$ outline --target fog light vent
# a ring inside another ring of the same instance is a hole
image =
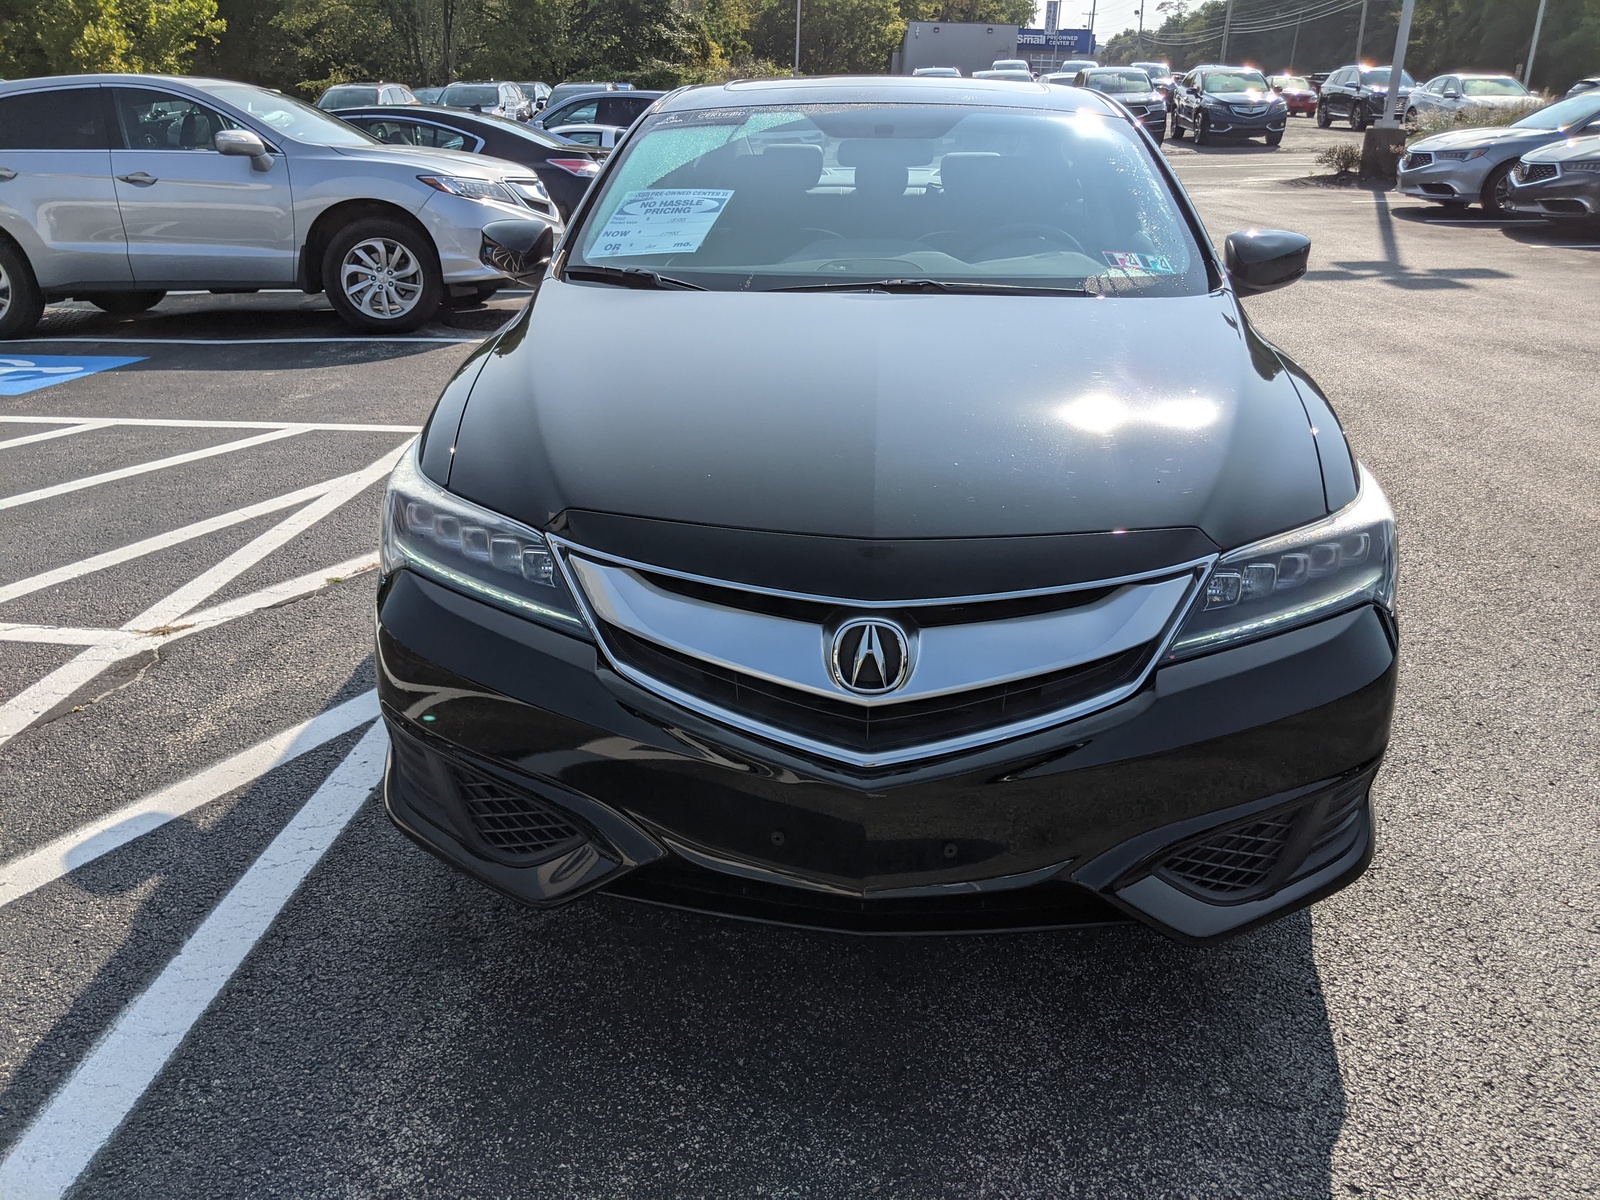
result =
[[[459,794],[479,838],[504,854],[531,862],[555,858],[587,840],[584,834],[554,808],[531,796],[517,792],[495,781],[463,772],[455,771]]]
[[[1233,896],[1261,886],[1278,863],[1290,836],[1298,812],[1291,812],[1262,820],[1221,833],[1206,841],[1186,847],[1163,862],[1159,873],[1176,877],[1192,889],[1220,896]]]

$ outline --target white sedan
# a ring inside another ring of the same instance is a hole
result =
[[[1456,111],[1473,106],[1497,107],[1522,106],[1530,102],[1531,93],[1521,82],[1509,75],[1458,72],[1435,77],[1411,91],[1405,116],[1408,121],[1414,120],[1420,113],[1432,111]]]

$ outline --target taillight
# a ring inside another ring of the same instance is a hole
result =
[[[591,177],[599,173],[600,167],[598,163],[590,159],[550,159],[546,161],[550,164],[576,176],[585,177]]]

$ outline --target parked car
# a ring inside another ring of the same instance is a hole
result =
[[[666,93],[661,91],[630,89],[570,96],[558,103],[548,104],[533,121],[534,125],[549,130],[562,126],[603,125],[625,130],[656,101]]]
[[[442,87],[427,87],[414,89],[414,93],[419,103],[432,105],[437,103],[444,90]]]
[[[1577,80],[1565,95],[1569,97],[1594,89],[1600,89],[1600,75],[1596,75]]]
[[[420,102],[410,89],[403,85],[387,83],[354,83],[336,85],[325,90],[316,103],[317,107],[325,111],[337,111],[341,109],[377,105],[415,104]]]
[[[1215,138],[1240,139],[1263,137],[1268,147],[1281,144],[1288,117],[1287,103],[1274,92],[1259,71],[1245,66],[1203,66],[1190,71],[1174,87],[1174,106],[1171,116],[1171,131],[1174,139],[1182,138],[1185,129],[1193,130],[1197,144],[1203,145]]]
[[[1558,101],[1507,126],[1450,130],[1413,141],[1398,165],[1396,190],[1402,194],[1461,208],[1478,201],[1488,213],[1498,216],[1510,215],[1513,190],[1512,171],[1519,159],[1542,146],[1589,134],[1600,134],[1600,89]]]
[[[1527,103],[1531,94],[1522,83],[1511,75],[1457,72],[1434,77],[1411,91],[1404,112],[1406,121],[1414,122],[1420,113],[1435,111],[1459,111],[1472,105],[1490,109],[1517,106]]]
[[[531,82],[519,82],[519,86],[531,103],[535,113],[543,109],[547,103],[552,90],[549,84],[537,81]]]
[[[1159,144],[1165,138],[1168,113],[1165,97],[1157,90],[1144,70],[1130,67],[1102,67],[1079,71],[1074,78],[1074,85],[1091,89],[1112,97],[1140,122]]]
[[[1128,915],[1188,941],[1220,938],[1307,904],[1357,878],[1373,852],[1368,797],[1389,737],[1396,673],[1394,518],[1307,373],[1256,334],[1238,296],[1287,284],[1305,273],[1309,240],[1280,230],[1232,233],[1221,255],[1126,112],[1093,91],[854,76],[676,90],[619,147],[553,262],[550,236],[511,221],[486,229],[486,256],[538,291],[519,317],[465,364],[390,481],[384,507],[375,676],[391,746],[384,803],[407,836],[503,893],[546,908],[601,891],[782,922],[877,932],[1051,925]],[[1070,346],[1067,354],[989,354],[998,344]],[[855,183],[816,187],[835,162],[853,166]],[[606,352],[573,356],[600,335]]]
[[[1319,94],[1323,85],[1332,72],[1313,72],[1306,76],[1307,81],[1312,90]]]
[[[360,330],[389,333],[410,331],[427,321],[445,300],[493,291],[501,279],[479,261],[482,226],[497,219],[544,215],[506,182],[527,169],[479,156],[387,147],[331,114],[260,87],[227,81],[108,73],[0,83],[0,291],[0,337],[25,337],[48,302],[77,298],[119,315],[143,311],[172,290],[324,290],[338,314]]]
[[[600,170],[600,156],[575,147],[571,143],[524,123],[453,109],[419,106],[402,112],[376,107],[343,111],[338,115],[385,144],[483,154],[531,168],[564,222]],[[512,187],[526,185],[512,180]]]
[[[1074,75],[1080,70],[1096,68],[1100,65],[1098,61],[1091,58],[1066,59],[1053,69],[1053,73],[1060,74],[1065,73]]]
[[[1509,207],[1514,212],[1565,222],[1582,223],[1600,228],[1600,135],[1554,142],[1524,155],[1512,172],[1513,184]]]
[[[533,117],[533,105],[515,82],[455,82],[446,87],[437,101],[441,106],[459,108],[516,121],[527,121]]]
[[[1162,94],[1170,110],[1173,79],[1173,75],[1168,63],[1159,61],[1142,61],[1128,64],[1134,68],[1144,70],[1157,90]]]
[[[1302,115],[1310,117],[1315,115],[1318,101],[1317,95],[1305,77],[1292,74],[1280,74],[1267,77],[1272,88],[1285,102],[1289,116]]]
[[[1352,129],[1362,130],[1372,123],[1382,119],[1387,101],[1391,69],[1387,67],[1372,67],[1351,65],[1332,72],[1321,86],[1316,113],[1318,127],[1328,128],[1336,117],[1346,119]],[[1408,73],[1402,72],[1396,108],[1397,115],[1403,115],[1411,92],[1415,85]]]
[[[1031,83],[1035,81],[1031,72],[1024,70],[988,70],[974,72],[970,78],[976,79]]]
[[[553,87],[547,101],[547,106],[558,105],[575,96],[584,95],[600,91],[632,90],[632,84],[616,82],[564,82]]]
[[[609,152],[628,130],[616,126],[592,124],[574,124],[543,131],[568,146],[586,147],[599,152]]]
[[[1032,71],[1029,63],[1024,60],[1012,58],[1013,59],[999,59],[992,61],[990,70],[995,71],[1008,72],[1021,71],[1028,72],[1031,78]]]
[[[958,68],[952,67],[931,66],[915,68],[912,73],[914,77],[921,77],[962,78],[962,73]]]

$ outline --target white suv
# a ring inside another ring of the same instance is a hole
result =
[[[228,81],[120,74],[61,77],[0,83],[0,339],[27,336],[49,301],[78,298],[120,315],[143,311],[173,289],[326,291],[336,311],[359,330],[408,332],[428,321],[447,298],[490,294],[504,280],[479,260],[484,224],[511,217],[543,219],[561,230],[559,213],[532,170],[481,155],[387,146],[333,116],[269,90]]]

